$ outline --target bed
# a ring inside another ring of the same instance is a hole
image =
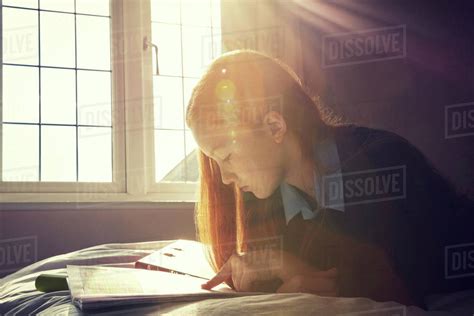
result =
[[[207,299],[194,302],[172,303],[130,307],[113,310],[96,311],[93,315],[155,315],[159,314],[182,315],[245,315],[249,314],[270,315],[398,315],[451,315],[470,316],[474,315],[474,290],[435,296],[426,297],[429,308],[428,312],[414,306],[404,306],[394,302],[377,302],[364,298],[345,298],[323,297],[311,294],[303,293],[269,294],[255,296],[220,299]],[[133,262],[167,245],[175,240],[164,241],[100,245],[45,259],[24,268],[0,280],[0,315],[88,315],[72,305],[68,291],[60,291],[48,293],[42,293],[36,290],[34,284],[35,278],[42,273],[65,274],[65,268],[67,264],[87,265],[109,265],[127,267],[133,267]]]

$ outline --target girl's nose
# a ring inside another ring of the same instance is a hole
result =
[[[229,174],[225,172],[222,172],[222,182],[227,185],[228,185],[234,182],[235,181],[235,177],[234,176]]]

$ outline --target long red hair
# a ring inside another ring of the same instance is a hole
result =
[[[194,89],[186,113],[186,124],[193,129],[211,125],[216,127],[215,132],[226,127],[232,119],[242,125],[257,126],[266,112],[272,109],[281,111],[290,132],[294,133],[300,144],[304,156],[313,161],[313,145],[326,137],[334,123],[329,120],[330,114],[319,102],[311,97],[296,74],[284,63],[276,59],[254,51],[246,50],[237,50],[225,54],[214,60]],[[280,217],[274,216],[277,209],[282,210],[281,196],[276,192],[266,199],[253,199],[248,202],[244,201],[244,194],[235,184],[225,185],[222,181],[218,164],[199,150],[198,155],[200,180],[200,186],[198,200],[195,207],[195,221],[197,232],[197,239],[210,247],[209,259],[215,271],[219,270],[234,252],[245,251],[247,242],[252,239],[276,236],[285,223]],[[233,111],[222,110],[227,98],[232,100]],[[227,284],[233,287],[232,281],[228,279]]]

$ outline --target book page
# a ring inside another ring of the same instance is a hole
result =
[[[210,291],[209,290],[201,289],[202,279],[189,276],[169,273],[165,272],[136,269],[94,266],[79,266],[67,265],[68,281],[71,292],[74,297],[121,296],[176,295],[219,292],[234,292],[226,284],[222,284]]]
[[[196,241],[181,239],[137,261],[139,262],[148,265],[154,266],[187,274],[205,279],[211,279],[216,274],[207,260],[205,254],[209,249],[203,244]]]

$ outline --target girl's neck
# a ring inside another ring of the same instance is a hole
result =
[[[305,192],[310,196],[315,196],[314,181],[314,177],[315,169],[314,162],[309,160],[305,157],[303,155],[298,143],[294,141],[289,140],[288,149],[288,154],[286,166],[286,171],[284,180],[289,184],[294,186]]]

